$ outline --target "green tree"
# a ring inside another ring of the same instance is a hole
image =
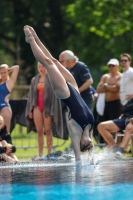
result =
[[[61,51],[61,47],[64,43],[65,39],[64,38],[63,19],[62,15],[63,15],[61,7],[61,0],[55,1],[57,0],[47,0],[43,1],[33,0],[10,0],[6,1],[0,1],[0,5],[1,9],[0,16],[1,20],[0,33],[1,40],[0,41],[0,57],[2,62],[6,62],[10,65],[18,63],[21,66],[18,81],[19,84],[27,83],[29,84],[31,79],[36,73],[36,62],[28,44],[25,42],[23,30],[24,25],[28,24],[34,27],[38,34],[41,39],[56,58],[58,58],[59,52]],[[69,0],[68,3],[72,1]]]
[[[43,1],[31,0],[12,0],[4,1],[0,0],[0,6],[1,10],[0,15],[1,20],[0,23],[0,54],[1,62],[5,62],[10,65],[18,63],[21,69],[19,74],[18,83],[21,84],[25,83],[29,84],[32,77],[37,73],[36,68],[36,61],[29,46],[24,39],[23,26],[26,24],[33,26],[42,41],[57,59],[60,52],[66,49],[70,49],[83,61],[88,65],[91,70],[95,83],[96,84],[100,77],[102,72],[101,70],[103,66],[105,66],[109,59],[114,57],[118,59],[121,53],[126,52],[132,55],[133,45],[133,26],[132,22],[133,16],[132,12],[133,4],[132,0],[91,0],[63,0],[47,0]]]
[[[126,1],[128,0],[96,0],[91,1],[85,0],[76,0],[71,4],[67,6],[66,12],[66,16],[67,22],[70,22],[74,29],[74,33],[67,40],[69,44],[72,44],[72,48],[77,55],[91,67],[92,72],[95,76],[96,83],[99,76],[100,68],[106,65],[109,59],[114,57],[118,59],[121,53],[126,52],[132,55],[133,47],[133,23],[132,25],[133,13],[132,11],[133,7],[133,0]]]

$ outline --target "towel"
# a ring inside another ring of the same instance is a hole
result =
[[[96,106],[97,113],[101,116],[103,116],[105,107],[105,93],[99,93],[97,101]]]

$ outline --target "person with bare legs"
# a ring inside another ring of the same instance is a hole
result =
[[[12,111],[10,106],[8,102],[9,102],[9,96],[15,84],[18,74],[19,70],[19,66],[17,65],[13,66],[9,68],[7,64],[3,64],[1,65],[0,66],[0,115],[3,116],[5,123],[7,127],[8,132],[10,132],[10,126],[12,115]],[[11,74],[9,77],[10,72]]]
[[[119,71],[119,62],[117,59],[113,58],[114,59],[110,59],[107,64],[108,65],[109,73],[104,74],[101,79],[97,86],[97,91],[99,95],[99,99],[101,95],[104,95],[103,102],[104,100],[104,109],[103,114],[99,113],[98,103],[96,106],[97,111],[96,126],[101,122],[102,122],[115,119],[119,117],[121,113],[121,109],[120,94],[119,89],[120,91],[120,82],[122,75]],[[98,136],[100,144],[105,142],[101,136],[99,134],[97,130],[95,133]],[[100,102],[99,106],[101,111],[102,106]]]
[[[117,157],[121,157],[122,155],[126,150],[131,137],[131,135],[133,132],[133,98],[129,100],[122,109],[122,113],[121,117],[120,117],[116,119],[103,122],[98,125],[98,129],[100,134],[103,136],[104,140],[108,143],[110,147],[112,147],[113,152],[115,153]],[[119,132],[117,131],[123,132],[123,130],[125,130],[123,139],[119,147],[117,144],[116,144],[112,134],[113,133]]]
[[[71,115],[70,123],[74,126],[73,127],[71,131],[71,137],[75,154],[75,157],[78,164],[80,161],[80,150],[82,151],[86,151],[93,147],[92,141],[89,137],[89,135],[88,130],[91,130],[93,126],[94,120],[93,116],[91,112],[83,100],[80,94],[79,93],[78,87],[74,78],[67,69],[66,69],[54,58],[52,56],[49,52],[41,42],[35,32],[34,29],[28,26],[24,26],[25,39],[27,43],[29,43],[31,47],[33,53],[36,59],[46,68],[52,87],[56,97],[60,99],[69,107]],[[89,125],[89,129],[88,128]]]
[[[52,130],[52,124],[53,116],[46,117],[45,114],[45,104],[44,100],[46,95],[45,88],[47,78],[47,74],[46,70],[42,65],[42,64],[38,62],[37,67],[39,74],[32,78],[30,89],[28,97],[27,105],[26,110],[26,114],[27,126],[30,126],[31,122],[29,125],[29,119],[33,120],[35,125],[38,136],[38,146],[39,156],[35,157],[35,161],[41,159],[42,155],[43,157],[44,139],[44,133],[46,133],[46,138],[47,150],[48,154],[50,154],[52,150],[53,139]],[[30,128],[28,127],[27,127],[28,129]],[[34,96],[33,94],[34,92]]]
[[[120,55],[120,59],[121,65],[123,71],[121,80],[120,81],[120,99],[122,106],[122,114],[119,118],[100,123],[98,126],[99,133],[100,133],[108,144],[114,147],[114,145],[116,145],[114,140],[112,137],[111,132],[114,133],[118,131],[123,132],[123,130],[125,130],[123,139],[120,145],[120,148],[116,146],[114,151],[116,156],[120,156],[121,157],[124,152],[127,148],[128,143],[131,137],[131,133],[133,132],[133,126],[132,122],[133,114],[133,86],[132,88],[133,82],[133,68],[129,65],[131,65],[131,57],[129,54],[125,53],[124,53]]]
[[[48,156],[52,151],[53,143],[53,134],[55,137],[55,132],[57,137],[62,138],[65,128],[64,124],[63,115],[62,103],[55,95],[52,89],[47,72],[45,68],[42,64],[38,62],[37,67],[39,73],[37,75],[32,78],[26,107],[26,117],[27,133],[28,133],[33,130],[37,130],[38,140],[38,150],[39,156],[35,156],[31,159],[34,161],[40,161],[43,159],[44,139],[44,132],[46,135],[46,142],[47,152]]]

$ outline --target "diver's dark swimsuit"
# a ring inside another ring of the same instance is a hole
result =
[[[10,94],[9,90],[7,88],[6,83],[2,83],[4,84],[0,84],[0,109],[1,111],[4,107],[8,106],[6,107],[10,107],[9,103],[5,102],[5,97],[9,94]]]
[[[70,97],[69,97],[66,99],[60,99],[69,107],[71,114],[71,118],[72,118],[82,127],[83,131],[87,125],[90,124],[91,126],[90,130],[92,129],[94,122],[94,118],[91,112],[88,107],[84,101],[81,96],[73,86],[68,83],[67,84],[70,91]]]

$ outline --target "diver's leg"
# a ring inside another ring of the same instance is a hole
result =
[[[78,88],[75,80],[73,76],[60,62],[52,56],[48,50],[42,43],[36,33],[34,29],[31,27],[27,25],[25,27],[29,28],[29,29],[31,32],[33,37],[34,37],[37,44],[45,55],[46,55],[47,58],[51,58],[49,59],[52,60],[58,68],[64,78],[65,78],[66,82],[68,82],[74,86],[72,87],[75,87],[78,91]]]
[[[29,42],[33,53],[35,57],[46,69],[48,73],[49,78],[54,92],[57,97],[57,98],[62,99],[68,98],[70,95],[70,93],[68,87],[66,83],[66,81],[57,67],[51,59],[50,59],[45,55],[37,44],[29,29],[30,28],[25,27],[24,30],[26,38],[26,41]]]

